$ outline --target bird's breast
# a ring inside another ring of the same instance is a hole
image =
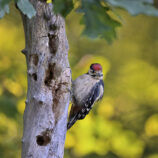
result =
[[[83,75],[79,77],[74,81],[72,86],[73,90],[73,94],[78,104],[81,104],[82,103],[82,99],[86,97],[90,92],[93,86],[98,82],[100,81],[95,79],[94,79],[90,76],[86,74]],[[100,90],[103,91],[103,88]]]

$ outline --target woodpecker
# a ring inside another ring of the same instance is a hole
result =
[[[84,119],[85,117],[89,112],[92,108],[95,103],[103,97],[104,89],[103,75],[102,71],[102,67],[101,65],[97,63],[93,63],[90,67],[88,73],[82,75],[72,82],[72,106],[71,108],[67,126],[67,129],[71,128],[74,123],[78,120]]]

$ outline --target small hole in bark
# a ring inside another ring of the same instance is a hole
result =
[[[37,74],[35,73],[33,73],[32,76],[35,81],[37,81]]]
[[[48,37],[51,39],[53,39],[54,38],[55,40],[56,36],[55,34],[48,33]]]
[[[43,136],[39,135],[36,137],[37,144],[39,145],[43,145],[44,144],[44,140]]]
[[[47,0],[38,0],[42,2],[47,2]]]
[[[50,53],[55,54],[56,54],[57,51],[59,46],[59,39],[57,35],[53,34],[48,33],[50,34],[48,34],[49,40],[49,45]]]
[[[38,65],[38,63],[39,59],[37,54],[31,54],[29,57],[29,62],[30,62],[36,66]]]
[[[46,72],[46,74],[45,81],[44,81],[47,86],[49,86],[51,82],[51,81],[53,78],[54,74],[52,73],[54,73],[55,63],[51,64],[50,63]]]
[[[45,146],[50,143],[51,139],[49,136],[45,135],[39,135],[37,136],[36,137],[36,141],[39,146]]]
[[[51,30],[55,30],[53,31],[57,30],[57,26],[54,24],[50,24],[50,26],[49,26]]]
[[[38,55],[34,55],[33,57],[33,61],[34,65],[38,66],[37,65],[39,60]]]

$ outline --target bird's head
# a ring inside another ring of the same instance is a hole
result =
[[[99,63],[93,63],[93,65],[92,63],[88,72],[88,74],[97,79],[102,79],[103,78],[102,67]]]

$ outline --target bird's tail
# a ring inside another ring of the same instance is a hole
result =
[[[77,120],[76,117],[78,115],[76,115],[70,119],[67,124],[67,130],[70,129]]]

